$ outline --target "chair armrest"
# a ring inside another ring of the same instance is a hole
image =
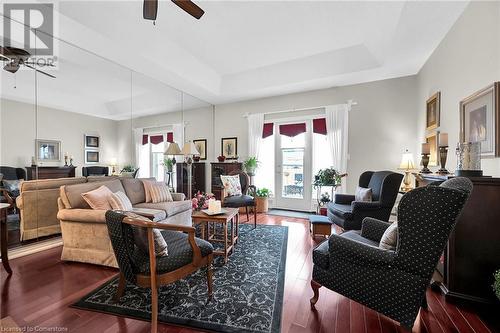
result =
[[[334,201],[334,203],[341,204],[350,204],[355,200],[355,196],[354,195],[344,194],[335,194]]]
[[[60,209],[57,214],[57,219],[64,221],[71,222],[96,223],[106,223],[106,219],[105,215],[107,210],[80,209]]]
[[[338,260],[347,260],[357,265],[388,266],[392,264],[396,256],[395,251],[386,250],[366,244],[361,243],[354,240],[333,234],[329,239],[329,244],[330,258],[338,258]]]
[[[257,189],[255,185],[249,185],[248,187],[248,191],[249,191],[251,196],[255,198],[256,197],[256,193]]]
[[[375,210],[381,208],[382,206],[380,201],[366,202],[368,201],[354,201],[351,203],[351,207],[353,214],[355,211],[370,210]]]
[[[222,207],[224,204],[224,200],[226,196],[227,198],[227,193],[224,187],[222,187],[221,192],[221,203]]]
[[[171,195],[173,199],[173,201],[184,201],[186,199],[186,195],[183,193],[171,193]]]
[[[367,217],[362,220],[361,236],[368,239],[378,242],[380,241],[385,231],[392,223],[385,222],[371,217]]]
[[[0,186],[0,193],[4,196],[7,201],[7,203],[11,205],[11,207],[14,203],[14,201],[13,199],[10,195],[8,191],[4,188],[1,188]]]
[[[127,217],[123,219],[123,223],[151,229],[153,228],[165,230],[185,232],[189,235],[187,239],[192,249],[193,253],[193,258],[192,265],[199,265],[202,259],[201,251],[195,240],[195,228],[187,226],[181,225],[170,224],[148,221]],[[153,251],[154,249],[154,243],[153,245]]]

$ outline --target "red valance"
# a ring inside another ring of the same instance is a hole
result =
[[[273,135],[274,124],[272,123],[265,123],[263,129],[262,138],[266,138],[272,135]]]
[[[326,119],[324,118],[319,118],[317,119],[313,119],[313,131],[314,133],[326,135],[327,133],[326,123]]]
[[[142,138],[142,145],[145,145],[149,143],[149,136],[147,135],[143,135]]]
[[[291,137],[293,137],[306,132],[306,124],[304,123],[299,123],[295,124],[291,124],[281,125],[279,127],[279,131],[281,135],[285,135]]]
[[[173,136],[173,132],[168,132],[167,135],[167,142],[172,143],[174,142]]]
[[[150,136],[150,142],[153,144],[158,144],[162,142],[163,142],[164,138],[163,135],[153,135],[155,136]]]

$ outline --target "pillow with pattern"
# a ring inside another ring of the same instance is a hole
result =
[[[398,239],[398,227],[397,222],[393,222],[385,231],[380,241],[379,246],[380,248],[388,250],[396,250],[397,243]]]
[[[14,180],[9,180],[5,179],[2,181],[3,185],[8,192],[12,192],[19,191],[20,185],[21,182],[25,180],[24,179]]]
[[[230,176],[226,175],[221,175],[220,177],[227,196],[237,196],[242,195],[242,190],[239,175]]]
[[[372,189],[370,188],[365,188],[358,186],[355,193],[355,201],[371,202],[372,200]]]
[[[133,209],[132,204],[130,200],[126,195],[125,193],[121,191],[117,191],[117,192],[111,194],[108,199],[111,206],[114,210],[130,211]]]

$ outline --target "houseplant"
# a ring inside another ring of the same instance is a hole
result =
[[[133,165],[129,164],[127,165],[126,165],[122,168],[121,172],[120,172],[122,176],[128,176],[132,177],[136,169]]]
[[[249,157],[243,162],[243,166],[245,170],[249,176],[254,176],[255,174],[255,172],[258,167],[260,163],[257,159],[256,157]]]
[[[494,273],[494,278],[495,280],[493,285],[492,286],[495,293],[498,299],[500,300],[500,269]]]
[[[256,202],[256,207],[257,213],[264,213],[268,211],[269,205],[268,200],[270,193],[269,189],[265,188],[264,188],[257,189],[256,194],[255,200]]]
[[[336,187],[340,185],[343,177],[347,176],[347,174],[340,174],[337,170],[332,167],[324,169],[320,169],[314,177],[313,184],[314,188],[317,189],[317,204],[318,210],[322,215],[326,215],[326,209],[320,207],[324,205],[328,202],[325,202],[326,198],[324,194],[321,194],[321,188],[324,186],[331,187],[332,194],[327,197],[329,202],[333,197],[333,193]]]
[[[173,171],[173,167],[174,163],[173,164],[173,159],[167,157],[166,159],[165,157],[163,164],[166,168],[168,173]]]

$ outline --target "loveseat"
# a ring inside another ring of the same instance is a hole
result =
[[[151,214],[154,221],[171,224],[191,226],[191,202],[181,193],[172,193],[173,202],[146,203],[145,190],[141,179],[131,178],[115,178],[110,180],[96,181],[73,185],[61,186],[60,191],[60,196],[58,200],[59,211],[57,216],[60,221],[63,243],[61,259],[67,261],[76,261],[114,267],[118,267],[109,237],[105,218],[106,210],[92,210],[80,194],[100,188],[103,184],[113,192],[121,191],[126,194],[135,209],[141,210],[145,209]]]

